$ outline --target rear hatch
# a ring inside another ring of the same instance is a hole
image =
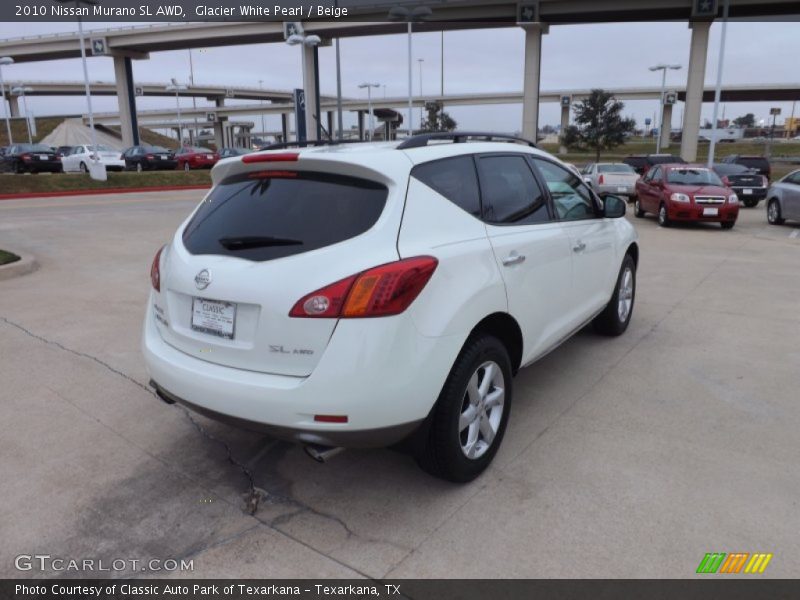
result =
[[[409,168],[400,151],[395,153],[405,164],[405,174],[399,183],[371,168],[330,156],[313,157],[315,150],[306,150],[295,161],[243,164],[240,158],[228,160],[215,167],[215,181],[221,180],[186,223],[179,229],[163,260],[161,292],[157,297],[168,323],[156,322],[165,341],[183,352],[213,363],[260,372],[307,377],[321,357],[338,322],[333,318],[295,318],[287,316],[297,301],[313,291],[368,268],[398,259],[396,244]]]

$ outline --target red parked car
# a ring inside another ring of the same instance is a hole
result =
[[[197,147],[183,147],[174,155],[177,162],[177,168],[187,171],[192,169],[211,168],[218,162],[219,158],[218,154],[208,149]]]
[[[634,209],[635,216],[642,218],[646,213],[657,214],[659,225],[666,227],[675,222],[719,222],[723,229],[729,229],[734,226],[739,212],[738,196],[730,189],[726,187],[715,172],[701,165],[679,164],[662,164],[653,167],[637,181]]]

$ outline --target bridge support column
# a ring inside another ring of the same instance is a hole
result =
[[[525,50],[523,96],[522,136],[535,142],[537,138],[538,130],[539,102],[542,35],[548,33],[548,26],[541,22],[523,26],[525,33]]]
[[[711,21],[697,21],[689,24],[692,30],[686,92],[684,116],[682,127],[681,157],[688,162],[696,162],[701,113],[704,88],[704,81]]]
[[[117,93],[122,141],[123,145],[127,147],[140,144],[136,106],[136,102],[132,68],[132,61],[130,57],[114,56],[113,59]]]
[[[670,137],[672,125],[672,120],[673,104],[664,104],[662,108],[662,118],[660,122],[662,130],[661,135],[661,149],[669,148],[670,144]]]
[[[328,134],[330,137],[330,139],[336,139],[335,130],[334,132],[333,125],[334,122],[333,117],[333,111],[327,111],[327,122],[326,126]]]
[[[9,93],[7,96],[7,98],[9,105],[10,115],[12,118],[16,118],[20,117],[19,100],[19,96],[14,96]]]
[[[281,142],[289,142],[289,113],[282,113],[281,115],[282,137]]]
[[[569,126],[570,116],[570,106],[562,106],[561,109],[560,138],[565,134],[566,130]],[[559,154],[566,154],[568,150],[566,146],[565,147],[562,142],[559,147]]]
[[[364,140],[364,112],[359,110],[357,113],[358,117],[358,132],[359,140],[362,141]]]
[[[317,133],[318,125],[317,88],[315,74],[315,48],[303,45],[302,56],[304,63],[304,76],[303,87],[305,95],[306,139],[310,140],[314,140],[318,139]]]

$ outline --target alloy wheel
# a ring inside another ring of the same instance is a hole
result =
[[[462,451],[467,458],[474,460],[484,455],[493,444],[503,416],[505,396],[505,383],[503,371],[495,361],[487,361],[479,366],[470,378],[465,393],[458,425],[460,442]]]
[[[630,268],[626,268],[620,280],[618,295],[618,307],[617,311],[620,322],[624,323],[627,319],[631,310],[633,302],[634,284],[633,273]]]

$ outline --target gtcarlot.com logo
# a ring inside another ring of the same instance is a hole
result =
[[[706,553],[704,557],[697,568],[696,573],[703,574],[759,574],[763,573],[773,556],[773,553]]]

